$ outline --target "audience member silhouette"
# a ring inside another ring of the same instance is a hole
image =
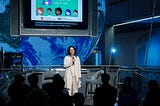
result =
[[[0,106],[4,106],[6,102],[5,98],[3,96],[5,95],[1,94],[2,92],[1,90],[0,95]]]
[[[64,91],[65,87],[64,89],[64,84],[65,84],[64,80],[60,74],[55,74],[52,78],[53,82],[44,84],[42,87],[42,89],[46,90],[47,93],[49,93],[50,98],[49,102],[51,106],[73,106],[73,102],[71,96],[69,96],[69,94],[65,92]]]
[[[84,106],[85,98],[83,94],[84,93],[78,92],[76,92],[72,97],[74,105],[75,106]]]
[[[38,74],[37,73],[33,73],[31,74],[27,77],[29,85],[31,90],[34,89],[39,89],[38,83],[39,79]]]
[[[49,97],[47,93],[43,90],[38,88],[34,88],[26,95],[25,104],[24,106],[50,106],[49,103]]]
[[[119,92],[118,101],[118,106],[138,106],[138,97],[137,92],[132,86],[132,77],[128,77],[128,75],[124,80],[124,82]]]
[[[42,89],[47,92],[48,96],[51,97],[52,95],[53,89],[54,87],[53,83],[49,82],[46,83],[42,85]]]
[[[148,89],[149,89],[145,97],[144,106],[157,106],[159,104],[160,100],[160,89],[157,81],[155,80],[150,80],[148,83]]]
[[[37,73],[33,73],[29,75],[27,76],[29,77],[27,77],[30,88],[30,92],[24,97],[26,97],[25,100],[25,106],[49,106],[49,97],[46,91],[45,91],[38,86],[38,84],[39,78]]]
[[[101,73],[102,86],[95,89],[95,92],[93,98],[94,102],[94,106],[114,106],[115,102],[116,104],[117,94],[117,89],[114,87],[109,83],[110,79],[110,75],[107,73],[103,73],[102,75]]]
[[[9,106],[23,106],[24,104],[25,96],[29,91],[29,86],[28,85],[24,83],[25,79],[21,74],[16,75],[14,76],[14,80],[13,83],[10,84],[7,90],[8,94],[11,99],[11,101],[6,105]]]

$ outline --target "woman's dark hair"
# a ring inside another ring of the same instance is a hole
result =
[[[69,46],[67,51],[67,55],[70,55],[70,48],[73,48],[75,51],[75,57],[77,54],[77,52],[75,47],[73,46]]]
[[[55,14],[58,15],[56,12],[56,11],[60,11],[60,16],[62,13],[62,9],[60,7],[56,7],[58,8],[55,8]]]

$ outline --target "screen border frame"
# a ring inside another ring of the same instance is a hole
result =
[[[25,28],[24,25],[24,17],[23,10],[24,12],[23,3],[24,0],[11,0],[10,4],[11,4],[11,11],[10,22],[10,32],[11,36],[44,36],[90,36],[97,37],[98,33],[98,11],[97,13],[98,7],[98,1],[96,0],[88,0],[88,28],[86,29],[55,29],[37,28]],[[17,4],[18,10],[17,8],[15,12],[14,9],[16,6]],[[16,25],[16,29],[15,27]]]

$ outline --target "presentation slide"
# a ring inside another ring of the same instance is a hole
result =
[[[83,20],[83,12],[82,14],[83,10],[82,11],[83,7],[83,0],[31,0],[31,20],[34,21],[55,21],[72,22],[82,22]]]

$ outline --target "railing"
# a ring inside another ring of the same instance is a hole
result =
[[[137,75],[147,80],[151,80],[153,79],[147,76],[143,74],[145,73],[159,73],[160,75],[160,66],[159,68],[155,67],[142,67],[136,66],[132,67],[128,66],[126,69],[126,67],[124,68],[123,66],[117,70],[117,84],[119,84],[120,83],[121,85],[120,78],[120,73],[123,72],[129,72]]]
[[[63,65],[43,65],[39,66],[23,66],[23,70],[27,70],[34,69],[34,70],[38,69],[42,69],[53,70],[55,68],[64,68]],[[121,66],[119,65],[81,65],[82,70],[84,68],[92,69],[94,68],[105,69],[105,71],[108,67],[113,68],[118,68]]]
[[[0,76],[0,82],[2,82],[3,84],[1,87],[1,89],[3,89],[7,87],[9,81],[10,83],[10,80],[14,80],[13,79],[14,74],[23,74],[25,77],[27,73],[37,72],[38,73],[42,73],[48,71],[55,71],[56,73],[64,71],[64,69],[63,65],[42,65],[40,66],[24,66],[19,68],[17,67],[5,68],[1,68],[0,71],[0,75],[2,75],[2,74],[7,76],[8,78],[8,82],[6,83],[3,83],[4,78],[5,77]],[[83,74],[88,74],[90,72],[95,72],[99,70],[104,70],[105,72],[109,71],[107,70],[109,66],[112,69],[116,69],[116,70],[121,66],[119,65],[81,65],[82,73]]]
[[[160,67],[149,67],[133,66],[128,66],[112,65],[81,65],[83,75],[84,74],[86,74],[90,72],[95,72],[99,70],[104,70],[104,72],[111,73],[116,73],[113,83],[114,83],[113,85],[117,87],[119,90],[120,85],[123,84],[123,81],[121,81],[125,76],[123,75],[122,77],[121,74],[123,72],[127,72],[126,76],[127,74],[131,75],[132,73],[132,77],[138,76],[139,77],[142,79],[144,79],[148,81],[149,80],[151,80],[152,79],[144,74],[145,73],[160,73],[160,72],[156,70],[160,70]],[[0,69],[1,75],[1,73],[5,73],[7,74],[11,72],[15,73],[13,72],[19,73],[19,72],[23,74],[34,72],[43,72],[41,73],[48,71],[57,71],[58,69],[58,72],[63,71],[64,71],[64,69],[63,65],[42,65],[40,66],[24,66],[18,69],[19,68],[13,68],[15,67],[10,68],[6,68]],[[18,71],[21,70],[23,71]]]
[[[134,66],[129,67],[131,66],[125,66],[127,67],[122,67],[117,70],[117,81],[116,79],[117,86],[122,84],[124,83],[120,81],[120,76],[121,72],[128,72],[133,74],[137,74],[137,75],[142,77],[143,78],[147,79],[148,80],[152,80],[148,77],[147,77],[140,73],[141,72],[147,72],[144,68],[137,66],[132,67]],[[124,77],[125,77],[125,76],[124,75]]]
[[[157,80],[160,84],[160,67],[141,67],[137,66],[131,67],[127,67],[123,68],[123,65],[121,68],[117,70],[117,78],[115,84],[116,82],[116,86],[118,90],[120,89],[122,84],[123,84],[123,81],[126,76],[130,76],[133,77],[133,86],[138,92],[139,96],[139,100],[140,104],[143,103],[144,98],[148,90],[148,84],[149,80]]]
[[[149,67],[132,66],[128,66],[112,65],[81,65],[82,69],[82,72],[88,71],[87,72],[89,71],[87,70],[91,71],[104,70],[104,72],[110,72],[110,74],[113,70],[114,72],[116,71],[117,73],[116,78],[117,76],[116,81],[115,83],[119,84],[123,84],[120,81],[120,73],[125,71],[127,72],[131,72],[140,76],[146,79],[150,80],[151,79],[140,73],[141,72],[151,72],[149,71],[148,70],[160,70],[160,68],[151,67],[147,68]],[[31,72],[37,72],[35,71],[39,72],[52,71],[56,71],[54,70],[59,69],[60,72],[60,69],[64,69],[63,65],[42,65],[40,66],[24,66],[21,68],[6,68],[0,69],[0,71],[1,73],[6,72],[15,71],[15,72],[19,70],[23,70],[20,72],[24,73]],[[153,71],[155,72],[157,72],[157,71]],[[154,72],[152,71],[150,71],[152,72]]]

